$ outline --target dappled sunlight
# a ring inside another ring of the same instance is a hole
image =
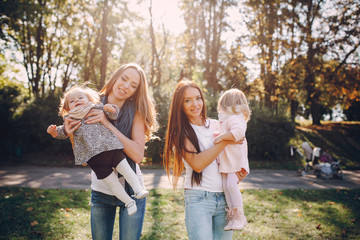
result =
[[[355,188],[360,188],[360,170],[349,171],[345,170],[343,172],[344,180],[334,179],[317,178],[313,173],[303,177],[297,176],[295,171],[289,170],[264,170],[256,169],[251,171],[249,175],[244,180],[240,181],[238,185],[240,189],[294,189],[298,188],[311,189],[340,188],[338,189]],[[90,168],[46,168],[28,167],[26,171],[20,168],[4,168],[0,174],[0,187],[7,186],[16,186],[40,188],[61,188],[84,189],[89,189],[90,185]],[[142,169],[144,184],[147,189],[172,189],[172,185],[163,169]],[[181,191],[183,187],[183,175],[179,179],[177,188]]]
[[[0,174],[0,187],[7,186],[17,186],[37,188],[61,188],[84,189],[88,189],[90,186],[90,168],[59,168],[27,167],[24,169],[19,167],[17,168],[5,168],[2,170],[2,174]]]

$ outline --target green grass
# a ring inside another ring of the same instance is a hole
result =
[[[359,239],[360,233],[360,190],[303,190],[247,190],[243,192],[245,211],[249,224],[244,230],[235,232],[233,239],[343,239]],[[90,191],[82,190],[51,190],[20,188],[0,188],[0,239],[91,239],[90,226]],[[152,190],[147,200],[147,206],[143,230],[141,239],[187,239],[184,218],[183,193],[178,191],[158,189]],[[115,225],[114,236],[118,236],[118,221]]]

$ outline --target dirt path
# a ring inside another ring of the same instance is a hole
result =
[[[5,167],[0,170],[0,187],[7,187],[16,186],[36,188],[48,188],[52,189],[56,188],[75,189],[90,189],[90,168],[85,167],[81,168],[76,167],[72,168],[38,167],[31,166],[29,167]],[[295,171],[283,170],[252,170],[249,176],[238,185],[243,189],[295,189],[299,188],[312,189],[317,189],[360,188],[360,170],[352,171],[344,171],[344,180],[330,179],[317,179],[312,174],[305,177],[301,177],[297,176]],[[160,188],[167,189],[172,188],[163,169],[142,169],[145,185],[149,189]]]

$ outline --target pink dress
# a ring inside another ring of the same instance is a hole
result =
[[[248,159],[248,148],[246,138],[242,144],[231,144],[227,145],[224,149],[219,155],[220,164],[219,168],[219,172],[224,173],[234,173],[239,171],[243,168],[250,174]],[[244,137],[245,137],[245,133],[247,128],[247,123],[244,118],[243,114],[236,115],[231,115],[222,122],[221,121],[220,135],[227,132],[231,132],[234,136],[237,142]]]

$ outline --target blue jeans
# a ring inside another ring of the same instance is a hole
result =
[[[190,240],[227,240],[232,239],[233,231],[224,231],[224,228],[227,222],[226,215],[227,214],[225,209],[226,205],[225,197],[223,192],[211,192],[199,190],[193,190],[187,189],[184,191],[185,211],[185,220],[188,236]]]
[[[96,191],[92,191],[91,196],[91,228],[92,236],[93,240],[112,240],[113,231],[116,211],[116,207],[120,207],[119,212],[119,240],[133,240],[140,239],[143,223],[145,212],[146,202],[146,198],[142,199],[135,199],[137,207],[137,212],[133,216],[129,216],[125,207],[124,203],[118,199],[114,196],[109,195]]]

